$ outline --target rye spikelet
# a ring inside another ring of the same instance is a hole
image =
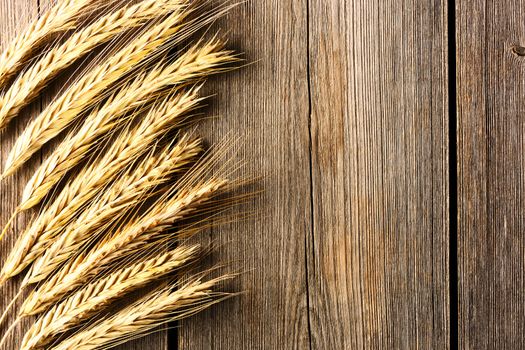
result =
[[[0,275],[0,283],[20,272],[43,253],[45,249],[51,245],[56,237],[73,219],[81,209],[124,169],[138,157],[146,152],[149,146],[168,131],[178,126],[183,122],[186,115],[197,107],[202,99],[198,97],[199,86],[165,100],[150,110],[141,122],[129,131],[124,131],[104,154],[102,158],[95,161],[67,183],[54,201],[48,205],[44,209],[18,239],[5,262]]]
[[[188,13],[183,9],[179,9],[143,33],[122,49],[118,51],[105,62],[95,67],[79,79],[34,119],[17,140],[9,154],[5,164],[4,177],[12,173],[46,143],[75,121],[86,109],[94,105],[101,97],[103,92],[125,75],[134,69],[151,54],[161,47],[187,23],[182,21]]]
[[[135,5],[130,5],[106,15],[87,27],[76,32],[63,43],[52,48],[30,68],[22,73],[0,99],[0,130],[6,126],[8,122],[18,114],[20,110],[38,96],[42,89],[61,71],[68,67],[81,57],[99,45],[109,41],[128,29],[140,26],[149,20],[163,16],[186,5],[184,0],[145,0]]]
[[[52,342],[59,335],[79,326],[95,314],[99,312],[112,302],[121,298],[128,293],[152,282],[186,265],[189,261],[193,260],[198,256],[199,246],[181,246],[172,251],[162,254],[158,254],[150,259],[113,272],[104,278],[88,284],[77,291],[64,301],[54,306],[36,321],[26,334],[22,341],[21,350],[41,349]]]
[[[151,293],[136,303],[100,321],[85,329],[81,330],[70,338],[50,349],[53,350],[68,350],[73,349],[77,350],[106,349],[110,348],[150,332],[160,325],[190,316],[233,295],[211,291],[219,282],[231,276],[226,276],[204,282],[198,279],[190,281],[175,290],[167,288]]]
[[[92,0],[59,0],[56,5],[45,12],[35,20],[19,35],[9,44],[0,56],[0,92],[5,86],[20,71],[34,54],[36,50],[53,38],[54,35],[69,30],[75,29],[80,22],[82,17],[101,7],[110,5],[112,1]]]
[[[180,187],[176,185],[176,193],[173,197],[168,199],[162,198],[144,214],[134,219],[103,239],[87,252],[82,252],[74,259],[68,261],[55,273],[33,291],[24,302],[21,308],[21,313],[29,315],[42,312],[46,310],[73,290],[81,286],[115,261],[133,251],[139,250],[144,244],[158,237],[175,223],[181,220],[197,214],[199,209],[223,190],[227,184],[226,180],[212,179],[193,185]]]
[[[159,155],[147,156],[140,166],[118,179],[93,200],[87,209],[82,212],[79,217],[60,234],[55,242],[33,264],[29,273],[26,277],[27,283],[36,283],[45,279],[66,260],[73,257],[76,252],[87,242],[94,240],[100,234],[104,232],[103,228],[108,226],[124,216],[142,200],[148,197],[152,190],[170,179],[172,175],[186,168],[191,161],[201,152],[201,140],[191,140],[189,136],[183,136],[179,142],[173,147],[166,147]]]
[[[211,40],[204,45],[198,44],[192,47],[178,58],[175,63],[163,67],[158,65],[151,71],[140,75],[134,80],[112,96],[100,109],[89,115],[83,125],[62,142],[37,170],[24,189],[20,207],[21,210],[26,210],[40,202],[63,177],[67,171],[80,162],[101,136],[105,135],[126,120],[123,116],[155,98],[170,86],[179,86],[198,78],[222,71],[222,65],[236,60],[230,51],[221,51],[223,45],[220,40]]]

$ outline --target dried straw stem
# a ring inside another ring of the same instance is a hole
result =
[[[155,98],[170,86],[178,86],[204,76],[222,71],[221,66],[237,59],[228,51],[221,51],[223,44],[218,40],[213,40],[203,45],[197,44],[186,52],[173,63],[164,67],[160,66],[156,67],[151,71],[140,75],[134,80],[112,96],[100,109],[90,115],[79,130],[72,134],[62,142],[37,170],[25,187],[22,198],[21,210],[25,210],[39,203],[62,178],[66,172],[81,161],[101,136],[106,134],[128,119],[122,117],[140,107]]]
[[[40,214],[20,236],[4,264],[0,277],[0,283],[19,273],[45,251],[54,241],[56,237],[93,198],[124,169],[132,163],[136,158],[145,153],[154,142],[168,131],[180,125],[184,120],[184,116],[197,107],[202,98],[198,97],[199,86],[163,101],[150,110],[141,122],[135,127],[120,134],[112,145],[101,158],[95,161],[88,167],[80,171],[78,175],[68,182],[52,203],[46,206]]]
[[[9,154],[5,165],[4,176],[10,175],[46,143],[79,118],[85,110],[97,103],[105,90],[134,69],[151,54],[169,40],[184,24],[177,25],[188,14],[182,8],[175,11],[150,29],[136,38],[128,45],[118,51],[105,62],[95,67],[83,76],[52,103],[28,126],[17,140]]]
[[[104,231],[104,228],[120,219],[131,209],[136,207],[139,202],[149,196],[154,188],[169,180],[173,174],[186,168],[190,163],[201,151],[201,140],[191,140],[189,136],[185,136],[173,147],[166,147],[161,154],[150,157],[146,157],[142,164],[117,180],[102,192],[100,196],[93,200],[87,209],[83,211],[73,224],[69,225],[57,238],[55,242],[34,262],[29,273],[25,279],[28,283],[36,283],[45,279],[64,262],[72,257],[85,243],[93,240]]]
[[[230,276],[223,277],[204,282],[200,280],[194,280],[182,285],[178,290],[172,290],[168,288],[152,293],[131,306],[127,307],[113,315],[99,321],[86,329],[81,330],[70,338],[52,348],[52,350],[65,350],[74,349],[78,350],[107,349],[146,334],[150,332],[160,325],[187,317],[203,310],[233,295],[211,291],[220,282]]]
[[[24,67],[38,49],[44,44],[50,41],[56,34],[75,29],[81,23],[80,19],[95,10],[103,6],[108,6],[112,1],[90,0],[59,0],[57,4],[42,14],[35,20],[19,35],[10,43],[0,56],[0,90],[5,87],[10,80]]]
[[[140,217],[133,220],[95,245],[89,252],[81,252],[76,258],[65,262],[63,266],[47,280],[32,292],[21,307],[21,312],[25,314],[33,314],[43,312],[73,290],[83,285],[87,281],[100,273],[103,269],[119,259],[157,237],[176,222],[195,214],[201,206],[219,193],[227,184],[226,180],[212,179],[195,185],[179,188],[175,196],[167,200],[161,199],[153,207]]]
[[[172,251],[162,254],[158,254],[153,258],[110,273],[107,277],[88,284],[77,291],[64,301],[54,306],[36,321],[23,338],[21,350],[40,349],[52,342],[59,335],[79,326],[95,314],[99,312],[112,302],[121,298],[125,295],[182,267],[190,261],[196,258],[200,249],[198,245],[194,246],[181,246]]]
[[[132,28],[137,27],[154,18],[163,16],[172,11],[179,9],[184,5],[185,1],[181,0],[145,0],[135,5],[130,5],[106,15],[87,27],[76,32],[62,44],[53,47],[33,65],[19,76],[3,96],[0,96],[0,130],[6,126],[8,122],[16,116],[23,107],[29,104],[58,73],[71,65],[78,59],[99,45],[109,41],[120,33]]]

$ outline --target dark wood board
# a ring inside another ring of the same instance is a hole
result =
[[[523,208],[525,181],[524,135],[525,127],[523,100],[525,92],[525,58],[519,45],[525,45],[525,1],[470,1],[456,0],[457,82],[458,130],[457,134],[458,156],[458,207],[459,347],[466,349],[513,349],[522,348],[525,343],[525,305],[521,291],[525,283],[525,268],[523,231],[525,227]]]

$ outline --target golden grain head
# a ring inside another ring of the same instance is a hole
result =
[[[145,212],[130,218],[128,222],[124,223],[107,234],[88,251],[84,251],[73,259],[64,262],[62,267],[40,284],[26,301],[22,307],[23,312],[27,314],[42,312],[76,288],[82,285],[88,280],[98,275],[103,269],[131,252],[139,251],[146,243],[160,239],[165,231],[178,222],[198,217],[202,214],[210,215],[210,207],[217,196],[231,189],[230,184],[235,183],[220,177],[229,173],[231,163],[223,157],[229,148],[223,143],[215,152],[211,152],[201,161],[196,164]],[[216,172],[212,169],[216,166]]]
[[[233,294],[213,291],[217,284],[232,276],[225,276],[205,281],[198,279],[193,279],[177,287],[170,286],[151,293],[139,301],[108,317],[100,320],[87,328],[81,330],[51,349],[55,350],[67,350],[71,349],[82,350],[87,350],[112,347],[146,334],[160,325],[185,318],[201,311],[233,295]]]
[[[201,140],[193,138],[189,135],[183,135],[173,146],[169,145],[156,154],[149,155],[143,159],[143,162],[118,178],[93,200],[90,204],[57,238],[33,264],[25,279],[29,283],[36,283],[45,279],[56,269],[76,253],[84,245],[94,240],[103,233],[106,228],[111,226],[151,196],[155,194],[154,189],[173,178],[173,175],[186,169],[202,150]]]
[[[82,23],[82,18],[87,16],[94,11],[102,8],[111,6],[114,2],[113,1],[93,0],[58,0],[55,5],[45,11],[29,24],[23,32],[12,40],[12,41],[0,55],[0,91],[4,88],[12,78],[18,74],[31,58],[37,54],[39,48],[53,40],[56,34],[75,29],[78,25]]]
[[[167,51],[187,38],[225,13],[230,7],[220,8],[194,20],[186,20],[192,11],[192,7],[183,7],[145,29],[141,34],[121,48],[122,45],[116,45],[119,49],[106,60],[89,71],[81,77],[53,102],[26,128],[9,153],[4,168],[4,177],[12,173],[24,163],[45,144],[77,120],[88,109],[94,106],[106,97],[107,92],[130,73],[137,68],[148,64],[153,60],[166,55]]]
[[[203,44],[199,43],[183,54],[172,64],[160,64],[150,71],[140,74],[128,84],[111,96],[106,103],[89,115],[81,127],[64,140],[36,171],[25,187],[22,198],[20,208],[25,210],[39,203],[64,176],[66,172],[75,166],[87,155],[94,145],[100,143],[100,138],[107,135],[121,124],[127,122],[129,118],[123,118],[130,113],[135,114],[140,111],[142,106],[166,95],[177,91],[185,85],[195,80],[224,70],[223,65],[236,61],[236,57],[229,51],[222,50],[223,43],[217,38]]]
[[[185,0],[167,0],[163,1],[153,0],[145,0],[137,4],[131,4],[115,11],[107,14],[88,26],[77,31],[64,42],[58,44],[51,48],[39,59],[19,76],[4,94],[0,96],[0,130],[4,128],[19,112],[22,108],[30,103],[55,76],[96,47],[113,39],[123,32],[132,28],[137,27],[154,18],[159,18],[170,12],[187,5]]]
[[[139,251],[142,246],[149,241],[157,239],[161,233],[173,226],[173,224],[183,219],[187,219],[199,213],[199,208],[214,197],[228,183],[223,180],[213,179],[192,187],[187,187],[174,197],[165,202],[161,200],[146,213],[124,225],[109,235],[87,252],[79,255],[74,259],[65,262],[61,269],[51,276],[43,283],[37,287],[34,291],[24,302],[21,308],[23,314],[33,314],[43,312],[72,291],[96,276],[107,267],[131,251]]]
[[[198,256],[200,249],[199,245],[187,246],[182,245],[171,251],[163,253],[157,253],[151,258],[134,263],[127,267],[115,269],[102,278],[84,286],[65,300],[55,305],[35,322],[26,334],[22,342],[21,350],[39,349],[47,345],[60,334],[80,326],[91,317],[105,308],[114,301],[122,298],[129,293],[176,270],[184,267]]]
[[[0,131],[60,73],[101,44],[109,44],[24,130],[7,156],[2,178],[12,174],[45,144],[69,127],[76,126],[35,172],[23,191],[21,203],[13,216],[42,203],[41,211],[21,234],[0,271],[0,284],[30,267],[19,294],[30,284],[36,285],[19,308],[19,316],[0,340],[0,347],[22,318],[42,313],[24,336],[20,349],[88,350],[113,347],[150,332],[160,325],[192,315],[233,295],[213,290],[231,275],[205,280],[211,271],[177,280],[165,280],[172,272],[187,273],[202,253],[200,246],[181,241],[222,220],[216,216],[239,199],[221,196],[241,183],[230,180],[239,165],[233,164],[228,139],[198,160],[203,141],[178,129],[174,139],[168,140],[167,134],[185,124],[205,98],[199,95],[206,77],[231,69],[239,59],[233,52],[225,49],[225,41],[216,36],[208,40],[201,39],[175,52],[175,48],[234,7],[228,1],[201,15],[195,13],[205,8],[186,0],[143,0],[137,3],[129,0],[58,0],[57,4],[46,11],[12,42],[0,57]],[[115,312],[107,313],[109,305],[126,297],[138,289],[162,279],[162,286]],[[43,44],[47,45],[40,55],[34,55]],[[71,35],[52,41],[65,32]],[[63,189],[53,193],[62,181]]]
[[[106,60],[89,71],[73,84],[30,123],[15,143],[8,156],[5,164],[4,176],[11,174],[25,162],[46,143],[74,122],[89,108],[95,105],[103,97],[102,93],[135,68],[143,61],[166,43],[181,29],[177,26],[185,16],[185,12],[181,9],[164,18]]]
[[[183,122],[186,115],[199,106],[202,99],[198,95],[201,86],[196,86],[161,101],[150,109],[139,124],[126,130],[119,135],[102,157],[96,159],[68,182],[54,200],[45,206],[39,215],[34,219],[17,240],[2,268],[0,275],[2,280],[15,276],[22,271],[45,251],[54,241],[57,235],[61,233],[90,201],[106,188],[107,184],[115,180],[116,176],[139,157],[144,154],[157,139]]]

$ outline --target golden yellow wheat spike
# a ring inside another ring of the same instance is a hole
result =
[[[80,289],[62,302],[55,305],[34,323],[22,340],[21,350],[41,349],[50,343],[59,335],[81,325],[85,321],[95,314],[99,312],[115,300],[122,298],[126,294],[166,275],[184,266],[190,261],[196,258],[200,249],[198,245],[190,246],[181,245],[174,250],[166,253],[161,253],[149,259],[118,270],[99,280],[90,283]]]
[[[211,291],[221,281],[232,276],[224,276],[204,282],[199,279],[191,280],[176,289],[170,288],[165,288],[147,295],[138,302],[112,315],[105,317],[87,328],[79,330],[76,334],[51,349],[56,350],[87,350],[113,347],[130,340],[146,334],[160,325],[190,316],[207,308],[233,295],[228,293]]]
[[[65,173],[79,163],[88,153],[95,143],[100,142],[99,137],[106,135],[120,124],[128,120],[124,116],[161,95],[170,86],[179,86],[208,75],[222,71],[221,66],[236,59],[230,51],[222,51],[222,43],[218,40],[212,40],[203,45],[198,44],[192,47],[178,58],[174,63],[164,66],[160,65],[145,73],[140,75],[113,95],[104,105],[89,115],[81,127],[64,140],[36,171],[25,187],[21,200],[20,209],[25,210],[39,203],[60,180],[64,177]]]
[[[53,201],[48,204],[17,240],[4,264],[0,273],[0,283],[19,273],[45,251],[63,230],[96,195],[124,169],[140,155],[145,153],[154,142],[168,131],[178,126],[183,122],[186,115],[197,107],[202,99],[198,97],[199,86],[164,100],[151,109],[137,126],[120,134],[110,148],[102,157],[83,169],[71,180],[65,185],[63,189]]]
[[[96,103],[101,97],[103,92],[132,70],[176,34],[180,28],[182,19],[186,16],[186,11],[181,9],[173,13],[153,26],[135,39],[131,43],[120,50],[103,63],[97,66],[84,75],[53,102],[38,116],[30,124],[16,141],[7,158],[3,177],[11,174],[47,142],[57,135],[77,119],[88,108]]]
[[[19,76],[5,93],[0,96],[0,130],[5,127],[10,120],[16,116],[23,107],[29,104],[56,75],[96,47],[114,38],[119,34],[129,29],[137,27],[154,18],[163,16],[170,12],[178,9],[185,5],[185,0],[145,0],[137,4],[124,7],[99,19],[87,27],[76,32],[63,43],[50,48],[45,54]]]
[[[35,261],[25,279],[29,283],[36,283],[45,279],[67,260],[71,258],[85,243],[93,240],[105,230],[103,229],[127,214],[129,210],[134,208],[151,194],[153,189],[171,179],[174,174],[185,169],[189,164],[201,152],[201,140],[193,140],[185,134],[174,147],[166,147],[159,155],[147,156],[141,165],[114,181],[98,196],[92,202],[78,217],[73,223],[67,226],[54,243],[47,248],[42,256]]]
[[[215,197],[225,188],[228,182],[224,180],[212,178],[203,182],[177,188],[175,196],[166,200],[162,198],[150,209],[144,214],[126,224],[121,228],[98,243],[87,252],[81,252],[76,258],[66,261],[62,267],[34,290],[24,302],[20,309],[22,314],[32,315],[43,312],[76,288],[81,286],[130,251],[135,250],[149,241],[153,240],[178,221],[189,218],[197,213],[201,206]]]
[[[41,46],[51,40],[55,34],[75,29],[79,23],[81,18],[102,7],[107,6],[113,1],[91,0],[59,0],[55,5],[43,13],[35,20],[19,35],[7,46],[0,56],[0,92],[7,84],[24,66]]]

